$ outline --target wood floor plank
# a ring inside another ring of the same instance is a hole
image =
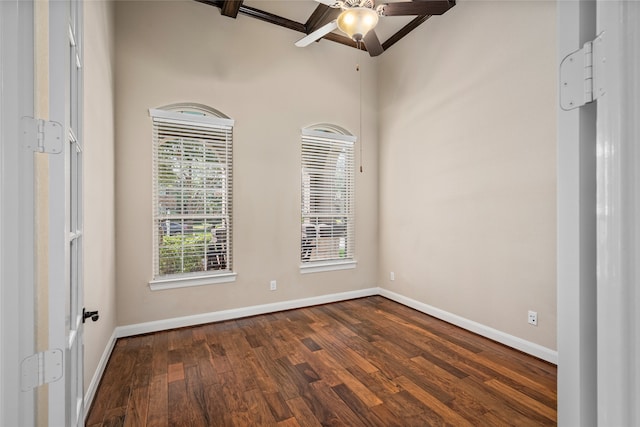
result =
[[[425,357],[429,357],[431,361],[440,360],[443,364],[445,360],[452,361],[454,365],[461,369],[466,373],[489,380],[494,378],[508,384],[523,393],[528,395],[533,398],[544,401],[547,405],[551,405],[558,400],[555,390],[537,380],[537,377],[528,376],[510,368],[490,358],[484,357],[480,357],[464,348],[452,348],[451,345],[444,345],[440,342],[429,343],[429,351],[422,354]]]
[[[208,401],[205,390],[206,390],[207,384],[202,380],[198,366],[189,366],[185,368],[185,384],[188,403],[193,415],[193,420],[195,425],[211,425],[212,423]]]
[[[506,399],[511,400],[530,409],[540,415],[546,417],[549,421],[554,422],[556,419],[556,410],[545,405],[516,390],[497,380],[493,379],[485,382],[489,387],[501,393]]]
[[[248,404],[248,410],[251,415],[251,422],[257,425],[274,425],[276,421],[275,417],[274,417],[269,405],[261,391],[257,389],[246,391],[244,397]]]
[[[125,415],[124,426],[138,427],[146,425],[149,401],[149,386],[140,386],[133,388],[128,404]]]
[[[125,425],[126,407],[115,407],[110,409],[105,413],[105,417],[102,426],[105,427],[121,427]]]
[[[332,366],[332,361],[327,356],[327,351],[323,349],[314,352],[306,351],[304,356],[306,361],[314,370],[330,387],[342,383],[342,381],[336,373],[335,369]]]
[[[168,421],[169,425],[180,426],[186,426],[195,425],[195,415],[192,409],[189,401],[189,397],[187,393],[186,384],[184,380],[178,380],[168,383]]]
[[[258,389],[265,393],[277,393],[279,389],[278,384],[269,373],[264,369],[263,365],[259,362],[258,357],[254,351],[245,358],[246,370],[254,376],[256,383]]]
[[[340,425],[357,427],[365,425],[349,406],[335,393],[333,389],[323,382],[319,381],[320,382],[314,382],[310,387],[310,394],[314,396],[316,404],[316,407],[321,406],[329,409],[332,415],[331,419],[322,421],[324,425]],[[308,395],[304,396],[308,398]]]
[[[168,425],[168,389],[167,374],[153,376],[149,388],[149,399],[146,425],[153,426],[161,426]]]
[[[384,400],[386,396],[399,392],[401,389],[398,384],[383,371],[378,371],[371,373],[367,373],[363,371],[356,366],[348,367],[348,371],[366,387],[382,400]]]
[[[556,367],[548,363],[535,358],[516,358],[510,357],[512,350],[502,346],[496,349],[483,350],[480,356],[491,361],[520,374],[542,386],[540,391],[544,394],[553,399],[557,399],[557,388]]]
[[[321,427],[323,426],[318,419],[317,416],[318,415],[322,418],[324,418],[323,414],[317,414],[312,411],[307,404],[305,400],[301,397],[298,397],[287,400],[287,405],[288,405],[296,420],[297,420],[301,427]]]
[[[442,419],[452,423],[457,426],[464,427],[471,427],[474,425],[457,413],[444,403],[404,376],[396,379],[397,383],[414,397],[430,408],[436,413],[442,417]]]
[[[281,421],[276,424],[277,427],[300,427],[300,425],[294,417],[292,417],[285,420]]]
[[[420,356],[411,360],[419,366],[424,376],[430,383],[437,384],[442,391],[455,397],[446,404],[460,415],[470,420],[482,419],[487,410],[474,396],[474,392],[466,387],[466,383],[456,376]]]
[[[197,355],[197,367],[202,384],[206,386],[207,385],[218,384],[218,377],[213,362],[213,355],[205,340],[194,343],[192,351]]]
[[[381,420],[381,426],[390,427],[405,427],[404,420],[393,412],[391,410],[388,405],[383,404],[370,408],[372,414],[376,417]]]
[[[370,407],[365,404],[359,397],[344,384],[340,384],[332,388],[333,392],[345,403],[360,420],[364,425],[371,426],[376,426],[383,425],[383,422],[374,414],[370,411]],[[381,405],[384,402],[380,401]]]
[[[358,366],[366,371],[371,372],[377,371],[378,367],[373,364],[365,357],[348,345],[354,337],[341,335],[341,332],[336,330],[327,330],[324,328],[317,331],[315,335],[315,339],[320,345],[338,358],[343,366]]]
[[[150,338],[145,345],[139,347],[136,358],[133,370],[133,376],[132,387],[133,389],[140,388],[147,388],[151,379],[152,373],[153,354],[152,341],[152,337],[147,337]]]
[[[337,378],[337,381],[331,381],[335,385],[343,383],[348,387],[362,400],[369,406],[374,406],[381,403],[379,398],[365,386],[346,369],[341,365],[341,361],[330,354],[330,353],[324,350],[315,353],[322,355],[325,365],[329,366],[333,377]],[[359,365],[350,365],[354,367]]]
[[[397,417],[401,418],[406,425],[419,425],[421,420],[422,425],[434,426],[443,424],[443,419],[429,407],[422,404],[419,400],[414,397],[406,390],[403,390],[390,396],[384,401],[396,415]]]
[[[285,421],[291,418],[292,414],[286,402],[282,397],[282,395],[278,392],[263,392],[263,396],[274,418],[278,421]]]
[[[184,370],[184,366],[182,362],[178,362],[180,363],[175,363],[168,365],[167,373],[168,373],[167,379],[169,383],[177,381],[183,381],[185,377]]]
[[[505,399],[504,395],[491,389],[482,382],[473,377],[468,377],[462,380],[473,393],[475,399],[481,403],[493,416],[498,418],[509,425],[516,426],[538,426],[551,425],[546,418],[538,416],[530,410],[528,414],[523,412],[523,408],[509,400]]]
[[[226,372],[220,375],[221,379],[221,388],[224,404],[225,402],[225,407],[231,414],[247,412],[248,409],[247,404],[243,397],[244,387],[239,386],[243,384],[239,379],[234,371]]]
[[[333,425],[386,427],[393,426],[537,426],[554,425],[557,421],[557,367],[379,296],[370,297],[120,339],[116,343],[85,424],[91,427],[111,425],[144,426],[311,426]]]
[[[162,334],[153,334],[152,349],[152,369],[151,373],[152,377],[158,375],[167,374],[168,346],[168,336],[167,332]]]
[[[231,413],[228,409],[224,397],[224,390],[218,385],[210,385],[205,386],[204,397],[206,401],[205,405],[209,415],[210,425],[215,426],[229,426],[233,425],[232,422]]]
[[[272,386],[268,389],[279,391],[285,400],[291,399],[299,396],[299,388],[300,384],[296,384],[291,376],[290,376],[294,369],[288,359],[282,357],[277,359],[270,358],[267,350],[262,348],[254,350],[258,362],[263,370],[268,373],[269,377],[272,378]]]

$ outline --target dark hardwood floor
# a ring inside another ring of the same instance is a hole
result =
[[[556,367],[381,297],[372,297],[121,339],[116,344],[88,416],[87,426],[387,426],[539,426],[557,424]]]

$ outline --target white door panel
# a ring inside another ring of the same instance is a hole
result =
[[[640,316],[637,311],[640,298],[640,235],[638,231],[640,224],[640,123],[638,119],[640,112],[640,3],[636,1],[598,1],[597,31],[603,38],[603,57],[597,59],[601,64],[602,75],[598,76],[604,87],[604,94],[597,101],[597,147],[598,270],[597,320],[598,362],[597,392],[598,398],[598,426],[637,426],[640,422],[639,342],[640,330]]]
[[[84,424],[83,379],[82,256],[83,252],[82,215],[82,53],[82,23],[82,2],[75,0],[49,2],[50,31],[50,119],[64,124],[66,138],[64,152],[50,159],[49,172],[50,239],[49,243],[50,269],[50,346],[65,349],[65,382],[50,385],[49,400],[49,425],[80,426]]]

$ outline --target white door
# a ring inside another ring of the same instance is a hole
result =
[[[602,53],[594,56],[594,65],[599,67],[597,75],[602,94],[597,101],[597,230],[598,278],[597,301],[597,425],[602,426],[640,426],[640,315],[638,311],[640,300],[640,120],[640,2],[597,0],[597,31],[601,36],[600,48]]]
[[[49,242],[50,318],[49,332],[50,348],[65,348],[65,381],[49,384],[49,426],[80,426],[84,424],[83,383],[83,321],[82,270],[83,266],[82,159],[82,2],[77,0],[49,1],[50,109],[50,120],[64,124],[64,150],[60,155],[51,156],[49,164],[49,180],[50,238]]]

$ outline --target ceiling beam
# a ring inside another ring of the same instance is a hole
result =
[[[432,16],[430,15],[422,15],[415,18],[397,32],[390,37],[383,44],[382,42],[382,47],[385,51],[391,47],[392,45],[396,43],[405,36],[424,22]]]
[[[231,17],[235,19],[236,18],[244,0],[224,0],[221,10],[221,14],[225,16]]]
[[[221,12],[227,2],[231,1],[238,4],[238,13],[246,15],[263,21],[300,32],[305,34],[305,28],[303,24],[290,20],[286,18],[245,5],[239,0],[196,0],[194,1],[219,8]]]
[[[455,5],[455,0],[419,0],[415,1],[408,1],[389,3],[383,6],[383,16],[408,16],[412,15],[416,16],[433,15],[442,15],[452,7]]]
[[[239,12],[245,15],[273,24],[297,31],[299,32],[306,33],[306,30],[304,25],[295,21],[251,7],[245,5],[241,5]]]

